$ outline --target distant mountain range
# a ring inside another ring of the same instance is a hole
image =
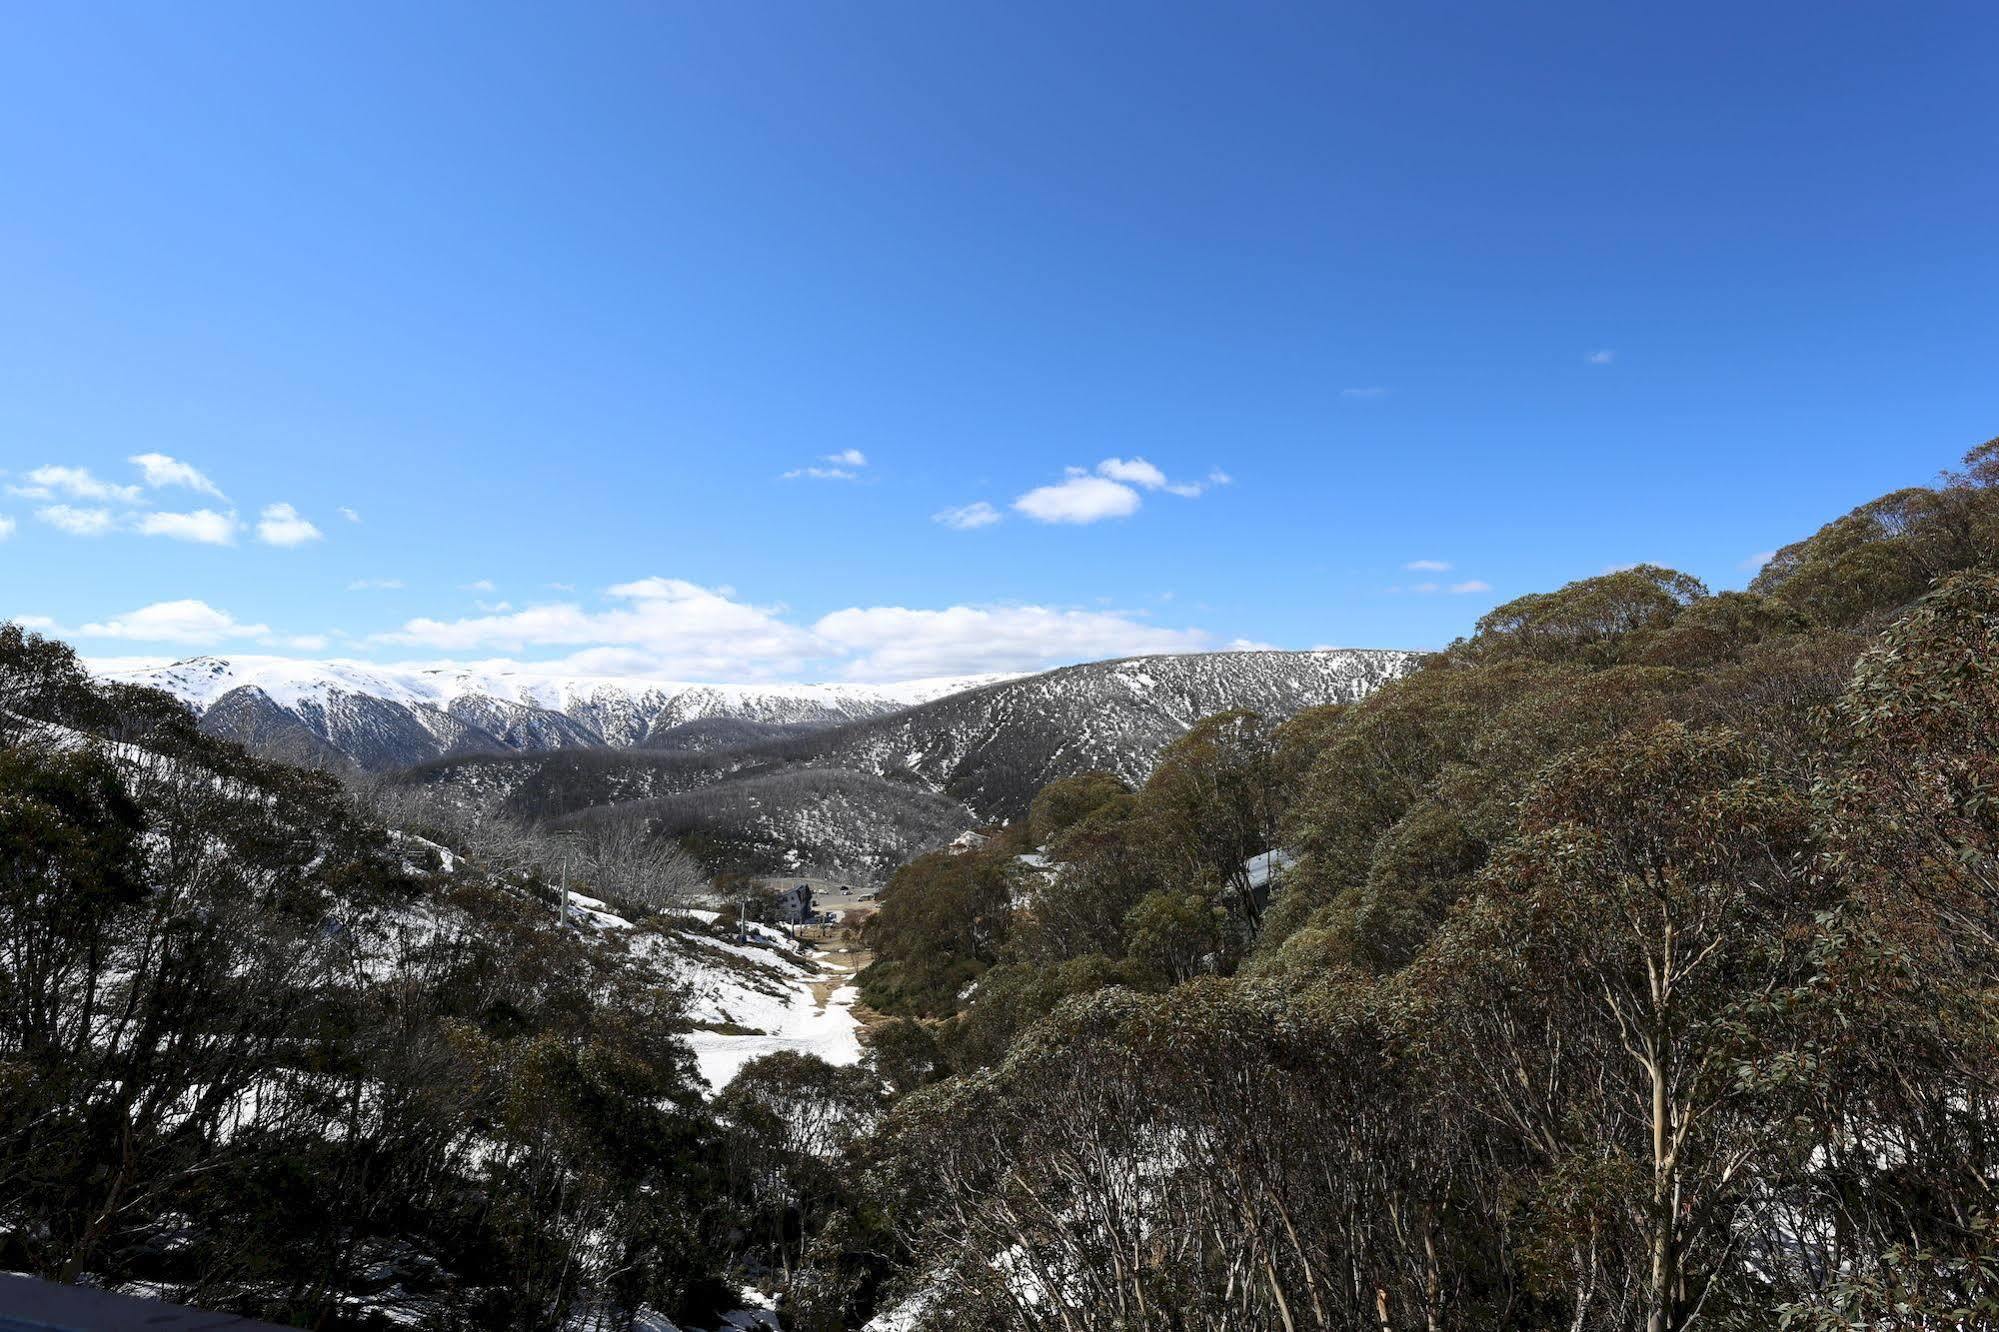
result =
[[[613,677],[571,677],[453,667],[391,667],[351,661],[314,662],[263,656],[202,656],[169,662],[110,659],[89,663],[99,677],[158,688],[178,697],[201,716],[203,728],[271,757],[314,766],[354,765],[370,773],[392,771],[450,756],[638,748],[703,749],[762,738],[792,727],[818,727],[877,716],[1008,677],[989,675],[887,684],[700,684]]]
[[[289,761],[398,773],[396,780],[431,786],[459,801],[541,822],[635,817],[694,846],[718,866],[871,878],[967,826],[1021,816],[1036,790],[1059,777],[1095,768],[1140,783],[1164,748],[1202,717],[1235,707],[1283,717],[1314,705],[1355,700],[1413,667],[1418,653],[1341,649],[1168,655],[1099,662],[1019,677],[991,676],[885,685],[698,685],[609,678],[569,679],[457,669],[417,670],[246,657],[204,657],[173,663],[97,662],[100,675],[166,689],[196,709],[204,729]]]

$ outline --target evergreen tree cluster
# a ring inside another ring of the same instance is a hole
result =
[[[1883,497],[1778,553],[1747,591],[1715,594],[1684,573],[1641,565],[1500,605],[1467,637],[1361,702],[1274,725],[1237,713],[1204,722],[1134,792],[1099,773],[1049,786],[1024,825],[981,851],[914,862],[891,885],[875,923],[870,998],[895,1012],[908,1086],[863,1148],[867,1194],[925,1326],[1005,1329],[1968,1329],[1999,1324],[1999,440],[1934,486]],[[1266,893],[1250,882],[1245,861],[1275,847],[1298,857]]]
[[[623,1327],[642,1309],[699,1327],[740,1306],[738,1281],[778,1267],[795,1248],[772,1223],[771,1179],[807,1176],[791,1126],[745,1108],[784,1068],[752,1076],[724,1107],[703,1102],[667,926],[598,930],[558,927],[541,871],[500,872],[536,847],[517,837],[497,857],[458,857],[377,821],[381,792],[353,794],[325,773],[267,763],[205,735],[168,695],[92,682],[65,645],[0,627],[0,1269],[153,1293],[188,1304],[332,1331],[410,1324],[440,1329]],[[677,865],[607,839],[582,837],[563,853],[609,897],[638,869],[656,877]]]

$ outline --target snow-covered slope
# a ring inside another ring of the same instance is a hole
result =
[[[991,675],[884,684],[701,684],[622,677],[579,677],[463,666],[399,667],[352,661],[309,662],[270,656],[203,656],[181,660],[103,659],[89,663],[99,677],[158,688],[177,696],[202,716],[204,728],[281,758],[320,763],[349,760],[368,770],[387,770],[461,753],[537,753],[571,749],[633,748],[686,723],[725,718],[765,726],[822,726],[877,716],[1008,677]]]
[[[1082,665],[999,682],[826,733],[821,761],[889,777],[914,777],[935,790],[947,792],[989,817],[1017,816],[1046,782],[1088,770],[1110,771],[1135,784],[1146,778],[1162,750],[1203,717],[1238,707],[1279,719],[1316,705],[1354,701],[1414,667],[1418,654],[1400,651],[1331,649],[1305,652],[1259,651],[1142,657]]]
[[[349,763],[377,772],[417,768],[410,776],[468,807],[532,822],[558,821],[609,805],[670,835],[695,838],[718,868],[876,878],[888,868],[978,822],[1019,816],[1042,784],[1093,768],[1142,782],[1164,748],[1202,717],[1239,707],[1279,719],[1319,704],[1354,701],[1414,666],[1417,654],[1373,649],[1164,655],[1079,665],[1028,676],[924,681],[897,685],[698,685],[611,678],[564,678],[471,669],[388,668],[353,662],[306,664],[276,658],[206,657],[171,663],[97,662],[99,674],[167,689],[201,712],[203,728],[275,757],[321,766]]]
[[[884,870],[981,822],[1019,817],[1043,784],[1087,770],[1111,770],[1134,784],[1144,781],[1164,748],[1202,717],[1239,707],[1279,720],[1316,705],[1354,701],[1414,666],[1416,653],[1331,649],[1311,652],[1266,651],[1135,658],[1080,666],[990,684],[870,719],[722,748],[672,751],[663,748],[463,758],[408,775],[467,808],[530,822],[643,818],[655,831],[696,838],[716,867],[877,881]]]

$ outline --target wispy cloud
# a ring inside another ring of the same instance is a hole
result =
[[[63,504],[44,506],[36,510],[36,517],[45,523],[71,535],[82,536],[99,536],[111,531],[115,525],[115,517],[109,509],[101,507],[80,507]]]
[[[363,521],[361,515],[353,508],[346,506],[339,506],[336,511],[345,521],[354,524],[359,524]]]
[[[268,625],[238,622],[232,615],[195,598],[155,603],[102,622],[85,624],[75,631],[80,636],[158,642],[194,646],[212,645],[233,638],[256,638],[270,634]]]
[[[387,590],[397,590],[405,587],[404,581],[399,578],[387,577],[363,578],[350,581],[347,585],[348,591]]]
[[[136,516],[132,522],[132,529],[142,535],[162,537],[196,543],[225,546],[234,544],[239,525],[235,511],[223,513],[204,508],[187,513],[149,512]]]
[[[128,461],[140,468],[144,484],[151,488],[181,487],[203,493],[226,502],[227,498],[214,482],[192,465],[162,453],[153,452],[130,456]]]
[[[460,590],[472,592],[490,593],[496,590],[496,585],[491,579],[481,578],[460,585]]]
[[[1082,524],[1130,516],[1142,507],[1141,491],[1161,491],[1185,498],[1197,498],[1210,487],[1231,484],[1232,478],[1219,468],[1211,470],[1202,482],[1171,482],[1162,469],[1142,457],[1102,459],[1093,472],[1079,467],[1070,467],[1063,481],[1030,490],[1015,499],[1012,507],[1035,521],[1051,524]]]
[[[518,669],[696,679],[783,679],[815,669],[853,679],[894,679],[975,672],[1031,670],[1068,662],[1155,652],[1203,651],[1215,646],[1215,637],[1196,627],[1174,628],[1149,623],[1143,612],[1046,606],[849,607],[804,623],[791,618],[782,606],[751,604],[727,589],[653,576],[608,588],[598,604],[569,601],[455,619],[418,618],[374,639],[380,643],[458,653],[567,653]]]
[[[1162,489],[1168,484],[1166,476],[1157,466],[1142,458],[1125,459],[1114,457],[1103,460],[1097,467],[1098,474],[1112,480],[1138,486],[1147,489]]]
[[[1383,386],[1360,386],[1340,389],[1340,393],[1343,398],[1358,400],[1368,400],[1377,399],[1387,396],[1392,391],[1388,388]]]
[[[1739,562],[1737,566],[1739,570],[1751,572],[1759,571],[1776,557],[1776,551],[1763,551],[1750,555]]]
[[[17,526],[16,520],[12,516],[0,515],[0,542],[8,539],[15,533]]]
[[[1600,349],[1587,354],[1586,359],[1588,364],[1601,366],[1610,364],[1615,360],[1616,352],[1611,349]]]
[[[947,508],[932,515],[932,520],[954,530],[967,531],[994,525],[1003,521],[1003,516],[991,503],[984,501],[976,501],[966,505]]]
[[[217,546],[234,545],[242,526],[234,509],[201,508],[185,512],[151,510],[147,490],[184,489],[225,501],[227,497],[212,479],[193,464],[159,451],[130,455],[127,460],[138,471],[144,486],[105,481],[84,467],[44,465],[27,472],[7,487],[9,493],[36,499],[74,501],[47,504],[36,510],[36,517],[50,526],[74,536],[96,537],[115,532]],[[286,502],[265,505],[255,529],[259,539],[273,546],[295,546],[321,538],[321,531]],[[341,511],[357,521],[351,510]]]
[[[8,485],[9,493],[30,499],[48,499],[58,495],[80,500],[134,503],[142,497],[141,487],[101,481],[86,468],[46,465],[31,470],[23,475],[21,483]]]
[[[268,505],[262,510],[257,527],[258,539],[267,544],[282,547],[294,547],[323,538],[322,532],[288,503],[280,502]]]
[[[1386,589],[1391,594],[1434,595],[1468,595],[1492,591],[1491,585],[1483,580],[1472,579],[1448,584],[1433,580],[1428,580],[1404,586],[1398,585]],[[1440,562],[1419,562],[1406,566],[1413,569]]]
[[[1407,562],[1403,567],[1405,570],[1419,572],[1447,572],[1454,566],[1448,561],[1433,559],[1418,559]]]
[[[822,456],[819,462],[827,465],[810,465],[793,468],[780,474],[780,479],[787,480],[807,479],[818,480],[856,480],[859,476],[858,470],[867,466],[867,457],[860,449],[851,448]]]
[[[1116,611],[1091,611],[1029,605],[992,607],[954,606],[939,610],[919,610],[900,607],[852,608],[823,616],[811,626],[813,634],[846,660],[841,672],[849,678],[907,678],[987,671],[1028,671],[1063,662],[1145,654],[1206,651],[1214,640],[1201,630],[1164,628]]]

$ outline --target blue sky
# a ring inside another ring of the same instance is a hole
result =
[[[1922,481],[1999,428],[1999,115],[1988,86],[1999,8],[1962,5],[1075,5],[879,3],[45,6],[14,14],[0,70],[0,611],[64,633],[94,656],[246,651],[406,660],[507,658],[715,680],[943,674],[1228,643],[1439,646],[1500,600],[1643,559],[1740,586],[1749,560],[1886,489]]]

